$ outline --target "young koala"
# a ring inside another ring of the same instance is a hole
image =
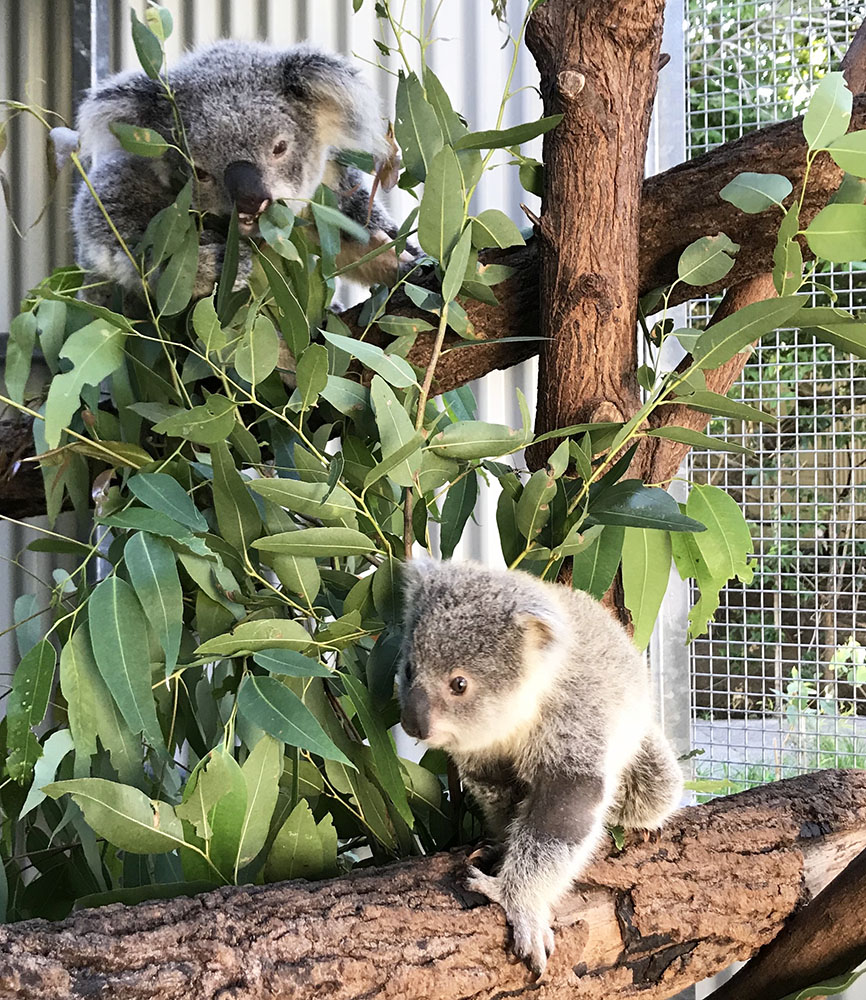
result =
[[[365,151],[381,159],[390,153],[376,95],[346,59],[302,45],[280,50],[258,43],[220,41],[184,57],[170,70],[169,81],[174,90],[187,145],[195,164],[193,208],[226,220],[236,205],[241,235],[257,237],[259,217],[274,200],[283,199],[298,213],[323,181],[340,195],[340,210],[371,231],[371,243],[348,245],[338,264],[360,256],[396,235],[396,227],[380,207],[372,204],[360,170],[339,165],[333,158],[338,150]],[[188,178],[188,168],[178,153],[171,149],[158,159],[126,153],[109,128],[114,121],[154,129],[173,144],[182,145],[175,118],[162,86],[139,70],[109,77],[90,91],[77,112],[81,152],[94,188],[128,247],[134,252],[152,215],[172,202]],[[139,277],[86,186],[82,185],[74,202],[73,221],[80,263],[91,272],[90,280],[107,280],[131,290],[141,287]],[[225,238],[217,228],[203,229],[194,297],[209,294],[221,269]],[[391,251],[350,273],[355,280],[365,284],[396,281],[398,262]],[[242,241],[239,280],[247,278],[252,265],[249,249]]]
[[[551,909],[602,844],[606,824],[656,830],[679,804],[683,782],[677,758],[654,720],[647,669],[624,629],[590,596],[516,571],[492,570],[476,564],[417,560],[405,564],[405,633],[397,681],[405,732],[451,754],[464,785],[482,807],[489,833],[504,842],[504,857],[496,876],[470,866],[467,885],[502,905],[512,929],[514,953],[540,975],[553,948]]]

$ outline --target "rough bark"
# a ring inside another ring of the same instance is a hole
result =
[[[545,181],[541,218],[536,228],[539,245],[540,332],[541,336],[536,431],[541,432],[583,421],[623,420],[639,406],[635,333],[641,193],[648,131],[656,85],[664,8],[663,0],[622,0],[608,5],[589,0],[549,0],[535,11],[527,30],[527,44],[538,66],[545,115],[563,114],[562,122],[544,140]],[[539,467],[555,442],[528,449],[529,467]]]
[[[711,1000],[736,1000],[743,997],[759,997],[763,1000],[780,1000],[794,992],[850,971],[866,960],[866,851],[859,854],[814,900],[792,918],[784,933],[779,935],[718,990],[713,993]]]
[[[0,999],[5,1000],[81,1000],[98,996],[137,1000],[358,1000],[372,997],[423,1000],[475,1000],[527,996],[555,1000],[612,1000],[637,996],[659,1000],[749,955],[772,939],[801,905],[821,890],[866,844],[866,771],[824,771],[759,788],[677,813],[656,841],[631,840],[625,850],[596,861],[557,912],[557,945],[543,980],[533,985],[529,971],[506,960],[503,911],[460,887],[461,857],[455,854],[412,860],[326,882],[223,889],[196,897],[83,911],[56,925],[40,920],[0,928]]]

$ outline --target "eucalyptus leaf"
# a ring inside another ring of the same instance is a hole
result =
[[[294,620],[279,618],[268,618],[239,623],[232,632],[212,638],[198,646],[196,654],[203,657],[223,658],[241,654],[248,655],[267,650],[282,649],[306,650],[312,643],[312,638],[300,623]]]
[[[7,752],[6,769],[11,777],[20,782],[29,776],[43,751],[32,731],[43,719],[47,710],[56,663],[56,653],[51,643],[43,638],[24,655],[15,671],[6,709],[6,746]]]
[[[770,173],[741,172],[720,191],[720,197],[749,214],[756,214],[774,206],[780,205],[793,189],[790,180],[782,175]]]
[[[824,76],[813,94],[803,119],[803,131],[810,150],[825,148],[845,134],[850,123],[853,95],[847,86],[843,72],[830,72]]]
[[[267,733],[290,746],[298,747],[350,767],[354,766],[350,760],[329,738],[309,709],[285,684],[275,678],[248,675],[242,683],[238,695],[238,710],[251,722]]]
[[[57,799],[68,792],[82,810],[87,822],[97,834],[116,847],[137,854],[156,854],[174,850],[185,844],[181,823],[169,803],[150,798],[137,788],[93,777],[49,783],[43,790],[47,796]]]
[[[333,345],[359,360],[365,367],[375,372],[391,385],[397,388],[405,388],[416,383],[415,374],[408,362],[399,357],[387,354],[377,345],[328,332],[323,332],[324,338]]]
[[[129,538],[124,549],[124,559],[132,586],[146,616],[165,653],[165,672],[167,677],[173,672],[178,660],[183,624],[183,595],[174,554],[167,543],[158,538],[143,532],[138,532]]]
[[[625,603],[631,614],[634,627],[633,640],[638,649],[643,649],[648,645],[668,583],[671,564],[671,545],[669,533],[662,531],[655,531],[626,526],[622,555],[622,574]]]
[[[322,558],[331,558],[343,556],[362,555],[375,551],[377,546],[367,536],[356,530],[338,527],[311,527],[296,531],[285,532],[257,539],[252,543],[254,548],[264,551]]]

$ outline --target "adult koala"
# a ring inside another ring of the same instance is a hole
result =
[[[371,201],[361,171],[335,162],[337,150],[365,151],[378,159],[388,155],[389,149],[376,95],[351,64],[339,56],[302,45],[280,50],[260,43],[221,41],[181,58],[168,76],[180,114],[185,142],[195,164],[192,208],[225,220],[237,206],[240,234],[256,237],[259,217],[274,200],[283,199],[298,213],[323,182],[339,194],[341,211],[371,231],[371,242],[365,246],[345,240],[341,264],[392,238],[397,230],[385,212]],[[153,214],[172,203],[189,178],[189,167],[177,151],[169,150],[160,158],[138,156],[123,149],[110,127],[117,122],[154,130],[174,144],[182,145],[176,117],[162,85],[139,70],[110,76],[90,91],[78,110],[79,146],[94,190],[125,243],[134,252]],[[79,261],[89,272],[88,282],[108,281],[134,291],[142,280],[85,184],[74,201],[73,218]],[[194,298],[209,294],[220,272],[225,244],[224,226],[209,227],[207,218],[201,235]],[[351,272],[354,280],[367,284],[396,281],[398,262],[392,250]],[[251,266],[250,249],[242,240],[239,282],[248,277]]]

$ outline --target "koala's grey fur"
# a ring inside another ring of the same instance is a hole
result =
[[[553,947],[550,910],[602,843],[606,824],[655,830],[679,804],[683,782],[677,759],[654,720],[646,666],[627,634],[600,603],[585,594],[516,571],[492,570],[473,563],[434,562],[424,559],[405,564],[405,631],[398,681],[402,723],[408,733],[450,752],[465,786],[481,806],[490,832],[506,846],[501,867],[495,876],[470,867],[468,885],[502,905],[513,933],[513,951],[540,974]],[[455,695],[449,684],[455,676],[467,679],[466,692]]]
[[[271,200],[286,199],[296,213],[305,205],[292,199],[310,199],[323,181],[341,195],[341,209],[370,230],[373,240],[369,246],[354,244],[355,258],[395,235],[395,226],[375,203],[368,219],[369,196],[360,171],[338,165],[333,158],[337,150],[365,151],[379,158],[389,154],[377,96],[346,59],[303,45],[279,50],[259,43],[220,41],[182,58],[169,72],[189,148],[200,178],[194,185],[193,208],[227,218],[237,202],[243,235],[257,235],[256,218]],[[89,167],[90,180],[122,237],[133,252],[152,216],[172,202],[187,178],[181,156],[171,150],[158,159],[126,153],[108,127],[115,121],[153,129],[180,146],[175,120],[160,83],[137,71],[116,74],[93,88],[79,107],[78,120],[82,158]],[[132,290],[140,288],[140,277],[113,235],[91,193],[82,185],[74,203],[73,220],[80,263],[91,272],[90,280],[104,279]],[[225,238],[214,229],[205,229],[201,241],[195,296],[209,294],[220,271]],[[351,276],[364,283],[396,279],[394,252],[381,255]],[[250,265],[249,247],[242,242],[241,278],[248,277]],[[244,164],[241,180],[227,183],[227,168]]]

